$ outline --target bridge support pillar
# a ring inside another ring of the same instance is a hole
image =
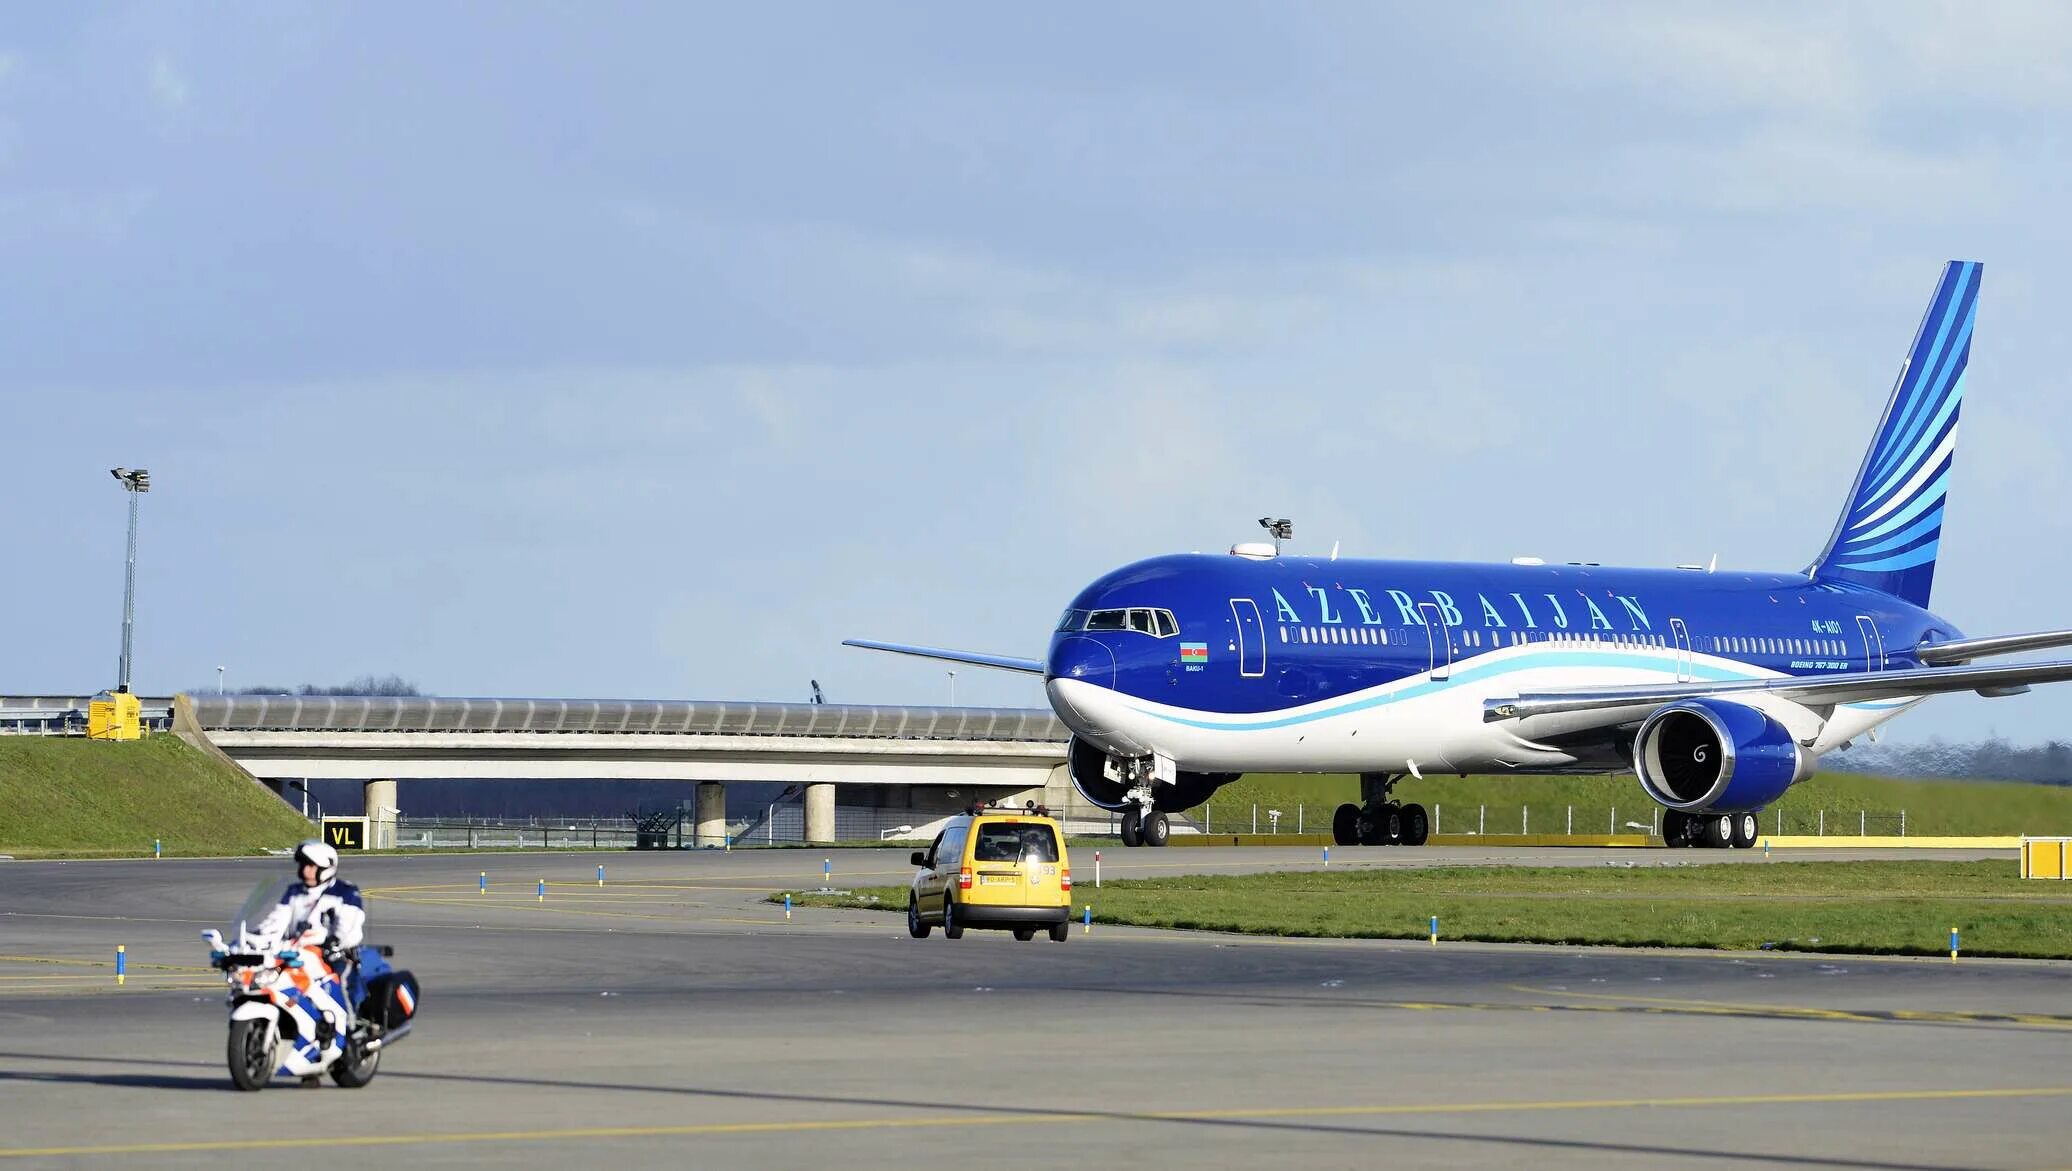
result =
[[[836,786],[831,783],[807,785],[804,803],[804,831],[806,841],[816,843],[835,841],[835,822]]]
[[[727,830],[726,819],[725,786],[718,782],[702,782],[697,785],[695,796],[695,847],[724,847]]]
[[[364,787],[365,816],[369,819],[368,847],[378,849],[394,848],[396,839],[397,797],[397,781],[390,779],[366,780]]]

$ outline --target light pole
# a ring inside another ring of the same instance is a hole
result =
[[[132,643],[136,549],[140,495],[150,490],[150,475],[147,469],[131,470],[119,467],[111,470],[111,475],[121,483],[129,494],[129,516],[122,638],[118,692],[128,693],[131,689]]]
[[[956,673],[953,669],[947,672],[949,683],[949,705],[952,707],[956,706],[955,693],[955,683]]]
[[[219,677],[218,686],[218,696],[224,695],[224,677],[225,667],[219,664],[216,668]]]

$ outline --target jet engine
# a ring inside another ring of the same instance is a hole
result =
[[[1792,785],[1812,774],[1815,761],[1776,720],[1751,706],[1725,701],[1696,699],[1667,705],[1654,712],[1641,726],[1634,743],[1634,764],[1641,784],[1650,797],[1667,808],[1690,813],[1726,813],[1761,809],[1776,800]]]
[[[1104,809],[1119,811],[1127,809],[1129,783],[1108,770],[1109,757],[1101,748],[1074,735],[1068,749],[1068,768],[1075,788],[1089,802]],[[1207,800],[1216,789],[1241,777],[1240,773],[1201,773],[1182,770],[1174,783],[1155,783],[1152,787],[1154,810],[1175,812],[1196,806]]]

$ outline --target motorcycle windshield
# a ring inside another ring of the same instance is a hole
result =
[[[279,903],[287,885],[281,881],[270,879],[261,879],[255,885],[228,926],[225,937],[234,944],[241,942],[248,931],[257,926],[275,904]]]

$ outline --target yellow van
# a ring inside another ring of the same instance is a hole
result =
[[[912,880],[908,916],[909,935],[925,939],[939,923],[947,939],[959,939],[967,928],[1009,929],[1021,941],[1031,940],[1039,929],[1047,929],[1051,939],[1061,943],[1068,938],[1072,891],[1070,870],[1061,825],[1050,817],[1002,810],[954,816],[927,850],[913,852],[912,861],[919,871]]]

